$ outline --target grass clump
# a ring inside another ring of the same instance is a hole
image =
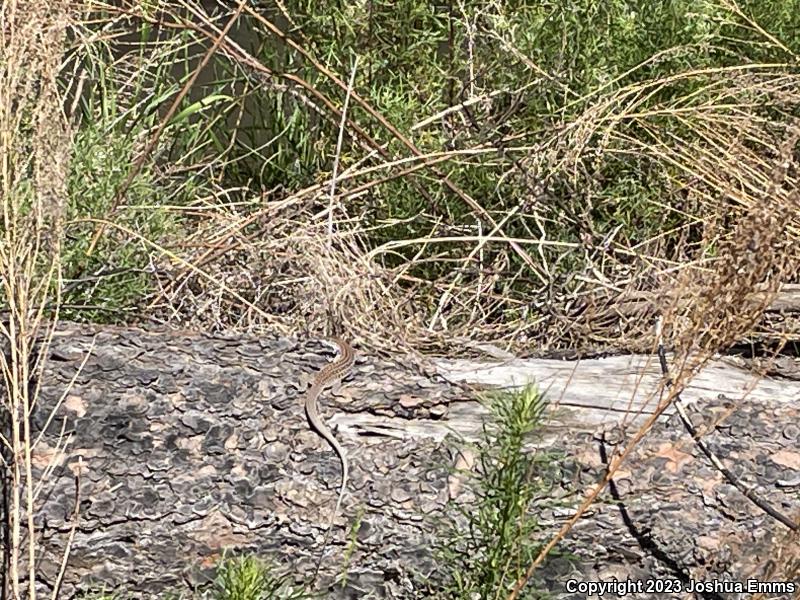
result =
[[[531,452],[524,447],[540,422],[546,403],[536,386],[530,385],[518,392],[494,395],[488,405],[494,416],[494,425],[485,427],[483,443],[477,448],[477,472],[467,474],[469,490],[475,495],[475,502],[459,507],[445,527],[444,543],[439,550],[442,561],[446,564],[450,581],[438,592],[438,597],[452,600],[478,598],[484,599],[505,598],[541,547],[535,536],[542,530],[533,510],[534,501],[546,495],[552,478],[555,455],[549,452]],[[527,589],[527,598],[544,597],[543,593]]]
[[[225,557],[217,567],[217,575],[209,597],[214,600],[298,600],[311,597],[302,589],[293,586],[289,580],[288,575],[276,575],[271,565],[263,560],[253,556]]]

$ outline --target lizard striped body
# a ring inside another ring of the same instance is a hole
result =
[[[317,401],[320,394],[326,387],[340,381],[354,366],[355,353],[352,347],[338,336],[330,339],[340,350],[340,355],[338,359],[327,365],[317,374],[305,396],[305,410],[311,427],[323,438],[327,441],[339,457],[342,468],[342,475],[338,498],[327,528],[323,544],[314,574],[314,580],[316,579],[326,547],[328,543],[334,520],[340,509],[346,487],[349,471],[347,458],[342,448],[328,427],[319,415]]]

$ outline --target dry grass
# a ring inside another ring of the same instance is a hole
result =
[[[341,99],[325,96],[317,87],[295,76],[274,71],[231,40],[196,7],[191,7],[192,20],[170,13],[167,26],[205,36],[227,60],[259,83],[264,93],[288,93],[334,128],[342,124],[345,139],[360,152],[335,179],[335,196],[329,198],[333,174],[306,188],[286,193],[269,189],[249,196],[244,204],[231,204],[228,197],[239,190],[217,189],[196,198],[187,235],[171,246],[169,259],[157,249],[152,255],[159,286],[143,313],[160,321],[209,329],[226,328],[321,332],[336,325],[381,346],[453,353],[453,340],[481,338],[524,355],[568,348],[579,352],[601,349],[646,350],[651,344],[653,319],[679,290],[689,290],[685,274],[716,269],[714,257],[732,237],[750,234],[735,223],[760,216],[753,210],[770,192],[778,145],[786,138],[787,115],[798,105],[799,79],[785,64],[753,64],[676,74],[615,89],[610,85],[572,103],[586,108],[528,144],[521,134],[456,150],[424,154],[357,93],[353,93],[352,108],[365,111],[406,151],[393,154],[338,108]],[[593,165],[632,157],[662,177],[665,191],[659,211],[680,221],[677,231],[660,231],[647,240],[633,241],[619,230],[603,235],[585,229],[578,240],[560,238],[558,233],[586,219],[569,205],[553,220],[542,207],[559,199],[552,186],[571,186],[584,213],[604,205],[591,174]],[[405,180],[424,197],[430,197],[421,174],[440,182],[471,216],[473,226],[453,226],[431,209],[409,219],[427,224],[428,234],[377,242],[384,230],[397,232],[397,220],[373,218],[368,197],[388,181]],[[506,159],[510,167],[504,179],[529,193],[522,203],[497,213],[443,176],[437,164]],[[281,37],[345,95],[348,85],[262,15],[252,15],[268,30]],[[798,250],[785,248],[786,273],[798,266]],[[785,235],[797,239],[797,216],[787,213]],[[640,299],[634,314],[624,313],[625,299]],[[420,131],[440,121],[434,115],[419,119]],[[695,90],[676,99],[671,91],[682,86]],[[132,11],[138,18],[164,24],[148,14]],[[785,187],[796,185],[795,174],[788,172]],[[486,90],[486,107],[490,106],[496,90]],[[456,105],[447,116],[469,109]],[[566,278],[562,264],[575,265]]]
[[[56,85],[56,77],[60,67],[68,10],[67,2],[33,1],[27,2],[5,1],[2,7],[0,57],[0,183],[2,190],[2,223],[0,227],[0,272],[2,276],[2,296],[7,309],[0,327],[2,346],[0,362],[6,392],[2,407],[3,436],[0,440],[5,486],[3,526],[7,532],[1,547],[4,562],[3,593],[6,598],[36,598],[35,582],[37,550],[34,522],[37,481],[33,479],[32,464],[36,432],[32,431],[30,417],[37,398],[47,345],[58,307],[60,259],[66,200],[65,183],[70,139]]]
[[[770,558],[766,560],[764,564],[757,565],[757,570],[754,570],[760,581],[798,581],[800,577],[800,533],[796,530],[788,532],[774,542]],[[753,595],[753,600],[765,600],[769,597],[761,593]],[[800,590],[793,595],[796,600],[800,597]],[[800,516],[796,520],[800,525]]]
[[[546,169],[573,172],[579,185],[581,164],[598,154],[611,156],[635,152],[652,164],[660,165],[680,200],[663,210],[686,213],[685,245],[667,248],[660,235],[635,245],[623,238],[588,239],[584,245],[540,236],[509,238],[502,229],[517,218],[537,219],[536,207],[519,207],[494,219],[494,225],[468,232],[449,230],[441,223],[432,223],[429,236],[393,240],[369,247],[376,230],[394,223],[386,222],[365,230],[358,197],[388,178],[407,177],[411,168],[423,169],[432,160],[457,157],[457,152],[429,158],[412,157],[351,169],[338,178],[336,201],[328,208],[328,180],[240,216],[221,208],[213,199],[204,207],[204,221],[184,244],[185,259],[193,264],[210,265],[216,275],[265,308],[284,331],[322,331],[325,321],[319,306],[328,306],[345,328],[378,344],[393,345],[399,343],[422,350],[452,349],[452,339],[482,338],[523,353],[557,348],[645,350],[651,343],[653,317],[678,290],[689,293],[682,305],[692,303],[687,274],[701,280],[720,263],[714,258],[732,240],[760,246],[749,254],[759,254],[762,241],[746,237],[771,231],[759,218],[779,218],[783,227],[773,233],[787,242],[796,239],[799,223],[795,212],[770,208],[763,214],[763,202],[772,195],[776,148],[786,128],[780,122],[757,115],[761,107],[787,101],[785,89],[800,82],[756,67],[733,76],[720,72],[719,106],[666,106],[646,113],[635,112],[642,95],[652,94],[670,82],[656,82],[602,100],[546,143],[530,160],[546,163]],[[258,327],[258,318],[236,303],[216,295],[214,285],[192,280],[191,270],[174,269],[153,307],[178,307],[180,311],[164,318],[188,319],[198,325]],[[561,260],[582,260],[569,285],[557,285],[552,276]],[[627,121],[649,131],[653,142],[645,145],[615,130]],[[799,265],[797,245],[781,249],[782,272],[790,274]],[[674,120],[686,126],[684,138],[665,133],[658,126],[663,120]],[[645,298],[636,314],[626,316],[620,307],[625,298]],[[782,188],[774,188],[784,196],[796,184],[795,173],[788,172]],[[463,156],[497,153],[498,147],[475,148]],[[525,296],[514,289],[521,280],[530,280],[531,287]],[[417,275],[428,268],[444,273],[435,279]],[[332,244],[327,225],[331,209],[335,215]],[[545,164],[525,164],[525,170],[545,170]]]

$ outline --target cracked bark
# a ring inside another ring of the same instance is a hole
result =
[[[88,588],[125,591],[138,598],[203,588],[224,551],[263,555],[300,580],[312,571],[336,495],[340,473],[338,460],[320,438],[309,430],[301,405],[302,381],[333,357],[323,344],[262,337],[161,332],[62,325],[51,349],[41,397],[32,418],[35,431],[42,431],[52,410],[57,410],[33,456],[37,477],[54,464],[38,502],[37,533],[43,553],[38,570],[43,591],[55,581],[64,544],[73,525],[74,474],[80,469],[81,511],[62,595],[66,599]],[[456,459],[444,436],[451,430],[475,440],[487,415],[469,392],[411,367],[359,354],[354,373],[335,395],[325,393],[320,406],[347,451],[353,474],[323,562],[322,585],[331,597],[424,598],[427,580],[440,575],[431,550],[438,538],[434,517],[442,517],[454,486],[447,467]],[[781,528],[743,499],[705,461],[675,418],[659,424],[616,480],[616,497],[606,494],[561,546],[578,557],[576,563],[553,557],[539,574],[538,584],[563,598],[578,597],[563,592],[566,576],[583,579],[676,577],[676,569],[695,579],[756,577],[760,558],[768,555]],[[694,416],[705,420],[726,412],[725,421],[706,438],[723,460],[729,460],[791,515],[800,511],[797,492],[778,487],[799,469],[797,403],[764,398],[730,401],[711,397]],[[551,447],[562,454],[551,492],[532,509],[546,539],[569,515],[569,508],[602,473],[594,424],[580,407],[569,417],[553,415],[561,427],[552,427],[530,445]],[[625,513],[659,550],[643,548],[622,517],[619,502],[624,504]],[[61,404],[56,406],[96,336],[94,352]],[[350,549],[346,584],[332,586]],[[453,371],[454,363],[439,363],[452,379],[470,378]],[[455,502],[470,501],[468,485],[458,493]],[[597,388],[597,364],[586,375]],[[63,425],[67,448],[57,450]],[[348,530],[359,523],[352,548]]]

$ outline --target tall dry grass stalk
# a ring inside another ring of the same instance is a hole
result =
[[[69,129],[64,117],[56,80],[63,55],[69,4],[62,0],[4,0],[0,17],[0,186],[2,196],[2,215],[0,223],[0,271],[2,312],[0,365],[5,386],[2,410],[3,522],[5,534],[0,542],[4,562],[2,583],[4,598],[36,598],[35,577],[37,546],[34,526],[35,504],[32,462],[35,433],[31,429],[31,419],[39,389],[45,354],[57,315],[60,283],[60,255],[66,203],[66,180],[70,143]]]

